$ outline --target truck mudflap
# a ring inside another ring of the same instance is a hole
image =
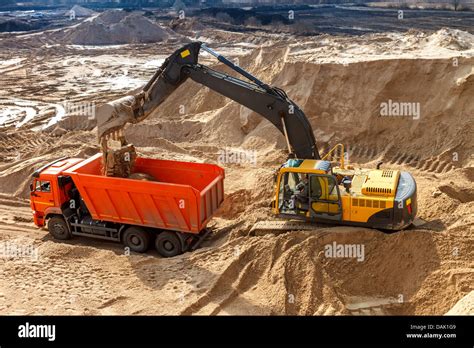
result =
[[[35,225],[39,227],[43,227],[44,225],[44,216],[39,213],[40,212],[34,211],[33,212],[33,220]]]
[[[202,243],[212,232],[213,231],[209,228],[205,228],[201,233],[193,238],[190,244],[187,248],[188,251],[193,251],[197,249]],[[187,250],[182,250],[185,251]]]

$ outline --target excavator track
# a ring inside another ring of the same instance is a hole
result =
[[[249,232],[249,234],[254,235],[261,233],[276,231],[284,231],[307,230],[313,230],[319,227],[318,225],[307,222],[296,221],[274,220],[270,220],[266,221],[260,221],[255,223]]]

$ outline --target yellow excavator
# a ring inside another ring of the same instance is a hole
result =
[[[276,216],[288,220],[296,219],[309,221],[361,226],[390,230],[398,230],[408,227],[413,221],[417,213],[416,182],[410,173],[394,169],[355,169],[344,164],[344,155],[335,163],[330,160],[336,152],[343,154],[345,149],[339,143],[321,159],[316,143],[312,127],[302,110],[279,88],[268,85],[213,50],[201,42],[193,42],[185,45],[168,57],[163,64],[139,93],[108,103],[99,108],[96,113],[99,140],[105,139],[121,132],[126,123],[137,123],[149,116],[178,87],[189,78],[194,81],[243,105],[259,114],[276,126],[285,137],[289,155],[288,159],[279,169],[275,178],[275,192],[272,208]],[[246,79],[245,80],[220,72],[198,63],[200,49],[205,51]]]

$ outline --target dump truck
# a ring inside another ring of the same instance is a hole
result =
[[[145,252],[153,243],[159,254],[165,257],[171,257],[197,248],[209,232],[206,226],[224,200],[224,170],[216,165],[137,157],[133,167],[133,172],[145,174],[154,181],[104,176],[101,171],[102,167],[102,157],[99,153],[87,159],[71,158],[62,158],[47,164],[34,172],[30,189],[30,200],[35,224],[39,227],[47,225],[50,234],[56,239],[66,240],[74,236],[86,236],[123,243],[130,251]]]

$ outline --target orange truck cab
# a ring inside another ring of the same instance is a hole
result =
[[[153,242],[156,249],[162,256],[169,257],[197,248],[209,231],[205,227],[224,200],[224,170],[217,165],[142,158],[138,156],[133,169],[133,173],[144,173],[155,179],[150,181],[105,176],[101,175],[102,155],[97,154],[87,159],[62,158],[48,164],[35,171],[31,185],[30,204],[33,211],[34,223],[39,227],[47,225],[49,231],[56,239],[65,240],[75,236],[85,236],[121,242],[132,251],[145,252]]]

